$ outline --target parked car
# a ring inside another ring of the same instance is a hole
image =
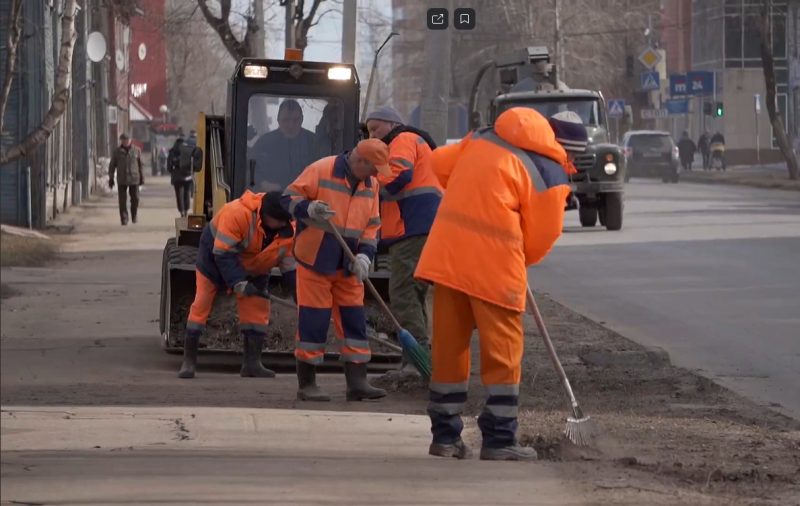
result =
[[[633,177],[652,177],[661,178],[664,183],[678,183],[681,171],[678,148],[668,132],[639,130],[627,132],[624,136],[621,145],[625,154],[627,171],[625,177],[626,182]]]

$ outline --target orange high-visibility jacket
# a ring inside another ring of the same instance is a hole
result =
[[[389,178],[377,176],[382,188],[380,192],[382,225],[381,232],[381,242],[387,245],[407,237],[428,234],[441,201],[442,188],[430,165],[432,149],[423,137],[410,131],[400,133],[392,138],[388,139],[390,151],[390,165],[393,175]]]
[[[548,121],[532,108],[513,108],[501,114],[493,127],[476,131],[457,144],[436,148],[432,157],[433,169],[445,190],[441,205],[416,270],[415,277],[452,288],[493,304],[521,312],[525,310],[527,274],[526,267],[542,260],[562,233],[565,200],[570,191],[565,167],[566,153],[556,140]]]
[[[278,232],[271,241],[265,246],[267,235],[263,230],[259,214],[263,193],[254,194],[247,190],[243,196],[224,205],[204,231],[201,237],[196,267],[220,289],[232,289],[236,284],[249,278],[268,275],[273,267],[278,266],[286,281],[293,287],[296,264],[292,254],[293,237],[294,233],[291,225]]]
[[[335,225],[353,253],[365,253],[372,261],[377,250],[377,235],[380,228],[378,182],[374,177],[370,177],[353,188],[347,179],[348,165],[346,154],[323,158],[307,167],[304,171],[284,192],[281,203],[297,220],[297,230],[294,253],[297,262],[318,273],[331,275],[342,269],[349,275],[349,262],[336,238],[329,232],[331,223]],[[336,213],[328,224],[309,218],[308,211],[309,202],[316,200],[327,202]]]

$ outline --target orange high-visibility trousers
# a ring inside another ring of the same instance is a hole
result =
[[[434,444],[452,444],[460,438],[463,424],[460,416],[466,403],[470,371],[470,340],[476,324],[478,329],[480,342],[481,378],[489,393],[486,405],[478,420],[483,437],[483,446],[501,447],[513,444],[517,426],[517,412],[524,340],[521,313],[489,303],[438,283],[434,292],[433,317],[432,361],[433,366],[428,413],[431,419]]]
[[[269,300],[256,296],[244,297],[237,294],[237,299],[239,322],[239,330],[246,336],[265,336],[269,322],[270,306]],[[191,307],[187,325],[186,335],[201,335],[205,330],[208,317],[212,309],[213,303],[218,290],[215,284],[197,269],[196,274],[196,293],[194,301]]]
[[[323,362],[331,314],[333,314],[336,338],[339,345],[340,361],[359,363],[369,362],[371,355],[366,335],[366,314],[364,306],[364,285],[357,282],[355,276],[343,276],[343,271],[339,270],[335,275],[326,275],[320,274],[298,263],[297,268],[297,285],[298,325],[295,355],[298,360],[317,365]]]

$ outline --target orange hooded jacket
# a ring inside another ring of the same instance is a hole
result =
[[[432,168],[445,190],[438,212],[415,273],[416,278],[444,285],[485,301],[511,310],[524,311],[527,279],[526,267],[542,261],[562,232],[565,201],[569,192],[566,153],[556,140],[548,121],[532,108],[513,108],[501,114],[493,127],[477,130],[457,144],[437,148],[432,155]]]

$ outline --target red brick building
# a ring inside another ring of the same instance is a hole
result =
[[[131,111],[131,115],[136,115],[137,119],[150,117],[160,120],[162,116],[159,110],[161,106],[167,104],[167,60],[165,34],[165,0],[138,0],[141,11],[140,15],[131,19],[131,35],[129,56],[130,68],[128,87],[130,95],[136,101],[131,106],[143,108],[143,111]]]

